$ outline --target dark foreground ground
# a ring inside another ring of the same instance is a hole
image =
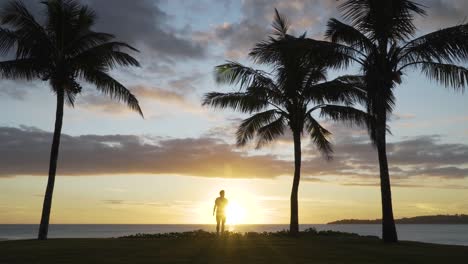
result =
[[[385,245],[379,239],[353,236],[308,235],[297,238],[282,236],[235,236],[220,238],[210,236],[202,237],[152,237],[117,239],[53,239],[46,241],[6,241],[0,242],[0,263],[45,263],[49,264],[56,263],[217,263],[330,263],[435,263],[439,264],[448,263],[467,263],[468,255],[468,247],[439,245],[410,242],[404,242],[394,245]]]

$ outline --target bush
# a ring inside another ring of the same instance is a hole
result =
[[[209,232],[199,229],[201,230],[197,230],[186,232],[181,232],[159,233],[154,234],[138,233],[134,235],[130,235],[121,237],[118,238],[125,239],[149,239],[168,238],[173,239],[196,238],[206,238],[213,239],[218,238],[215,232]],[[245,233],[226,231],[218,237],[221,238],[232,238],[236,239],[245,238],[257,238],[280,237],[290,237],[290,234],[288,230],[283,230],[275,232],[245,232]],[[308,228],[301,232],[300,232],[299,236],[324,236],[347,237],[361,237],[360,235],[353,233],[349,233],[329,230],[325,231],[318,231],[314,228]],[[371,237],[370,235],[365,237]],[[377,238],[376,236],[371,238]]]

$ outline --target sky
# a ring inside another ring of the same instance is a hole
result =
[[[112,75],[128,87],[139,99],[145,118],[99,93],[89,84],[83,84],[84,90],[77,100],[74,108],[66,107],[65,112],[59,162],[52,208],[51,223],[89,223],[172,224],[213,223],[212,207],[220,189],[224,189],[232,207],[228,224],[262,224],[289,223],[289,200],[293,169],[293,146],[290,134],[258,151],[251,145],[240,148],[235,146],[235,130],[240,121],[248,116],[227,110],[221,111],[201,106],[201,99],[204,93],[212,91],[231,91],[237,87],[219,86],[214,82],[213,71],[215,66],[231,59],[255,67],[246,54],[257,42],[268,38],[275,7],[289,19],[292,35],[307,32],[307,36],[322,40],[328,19],[334,17],[342,20],[336,8],[338,0],[199,0],[195,1],[169,0],[112,0],[81,0],[97,12],[98,20],[95,30],[112,33],[119,39],[137,47],[140,52],[134,54],[143,65],[139,68],[116,69]],[[403,84],[396,88],[397,105],[390,122],[392,134],[387,137],[395,217],[438,214],[468,214],[468,118],[467,95],[447,89],[432,81],[416,70],[408,70],[403,77]],[[55,98],[47,84],[39,81],[0,80],[0,223],[38,223],[40,219],[55,113]],[[345,218],[376,219],[381,214],[377,154],[364,130],[322,120],[324,126],[333,133],[334,159],[328,162],[324,160],[310,142],[304,137],[302,177],[299,194],[299,223],[322,223]],[[468,2],[461,0],[420,0],[428,9],[428,17],[417,17],[418,35],[465,22],[467,18]],[[33,14],[41,15],[40,1],[24,0]],[[344,73],[357,73],[357,67],[352,67]],[[338,76],[339,72],[329,72],[330,79]]]

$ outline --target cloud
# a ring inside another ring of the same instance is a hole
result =
[[[168,202],[150,201],[133,201],[129,200],[113,199],[106,199],[108,200],[103,200],[101,201],[105,204],[114,205],[137,205],[146,206],[167,207],[189,207],[193,205],[195,203],[192,201],[172,201]]]
[[[293,170],[292,161],[273,154],[260,154],[254,155],[239,150],[222,140],[210,137],[176,139],[158,138],[146,136],[122,135],[91,135],[73,136],[62,134],[58,174],[74,176],[128,174],[167,174],[207,177],[242,178],[273,178],[291,174]],[[468,157],[468,145],[443,143],[437,136],[426,136],[407,139],[399,142],[389,143],[388,150],[392,177],[399,179],[409,179],[413,177],[437,177],[443,179],[463,179],[468,177],[467,161]],[[318,181],[328,177],[342,179],[376,179],[378,175],[378,167],[376,154],[367,141],[349,137],[341,139],[336,145],[334,161],[326,163],[313,149],[305,145],[304,150],[308,158],[303,160],[302,173],[305,180]],[[14,128],[10,127],[0,127],[0,157],[0,177],[9,177],[17,175],[46,175],[52,134],[35,128],[27,127]]]
[[[393,113],[391,117],[391,121],[395,121],[408,120],[412,120],[416,118],[416,115],[412,114],[397,113]]]
[[[291,170],[290,162],[278,160],[272,155],[249,156],[245,153],[234,151],[231,146],[213,138],[183,139],[173,139],[163,140],[127,135],[108,135],[104,136],[90,135],[76,136],[62,135],[59,166],[58,171],[59,175],[101,175],[124,174],[171,174],[201,176],[206,177],[270,178],[283,174],[288,174]],[[0,162],[0,176],[25,175],[45,175],[47,171],[48,157],[51,139],[51,133],[27,127],[16,128],[2,127],[0,131],[0,137],[2,144],[0,148],[0,156],[5,157]]]
[[[228,24],[226,23],[215,28],[214,34],[221,42],[225,43],[226,48],[225,55],[230,59],[237,59],[246,57],[250,49],[252,49],[256,43],[260,41],[266,37],[268,33],[267,29],[263,26],[258,25],[249,20],[244,20],[240,22],[235,24]]]
[[[114,33],[119,39],[140,45],[149,50],[156,52],[158,56],[167,56],[183,58],[184,57],[201,57],[204,53],[203,47],[184,37],[178,35],[178,31],[175,27],[171,26],[171,17],[164,11],[160,7],[161,1],[157,0],[141,0],[137,1],[119,0],[113,0],[111,4],[106,0],[89,0],[85,2],[98,13],[99,19],[95,29],[99,30]]]
[[[208,32],[198,32],[193,36],[202,42],[209,42],[222,43],[225,49],[225,56],[229,59],[238,59],[245,58],[249,50],[254,47],[255,43],[266,39],[271,32],[271,26],[274,16],[274,9],[277,8],[290,22],[290,33],[295,34],[301,34],[306,31],[309,32],[308,36],[315,36],[321,38],[325,29],[325,24],[329,17],[336,13],[336,4],[334,1],[320,0],[313,1],[303,0],[279,1],[281,0],[247,0],[242,2],[241,11],[242,17],[239,22],[229,23],[226,22],[215,26]]]
[[[389,162],[391,176],[395,179],[407,179],[415,177],[434,177],[450,179],[462,179],[468,177],[468,145],[461,143],[444,143],[442,137],[438,135],[428,135],[424,136],[410,137],[394,142],[387,143],[387,154]],[[347,127],[343,125],[332,123],[324,123],[325,127],[333,133],[334,149],[334,158],[332,162],[326,163],[320,163],[319,156],[315,147],[311,146],[304,148],[303,156],[309,157],[309,161],[304,162],[306,170],[317,172],[312,176],[335,176],[369,180],[378,177],[379,173],[378,158],[375,148],[371,146],[366,131],[360,129]]]
[[[124,103],[113,100],[107,96],[102,94],[94,93],[87,93],[77,97],[77,100],[75,104],[75,108],[82,109],[88,111],[107,114],[110,115],[125,115],[129,114],[136,113],[127,107]]]
[[[203,114],[207,111],[201,105],[198,101],[191,100],[189,97],[190,93],[189,92],[190,87],[180,87],[180,89],[163,89],[158,87],[154,87],[142,85],[132,86],[131,90],[137,97],[140,101],[143,108],[146,109],[150,108],[146,106],[156,103],[164,105],[165,109],[168,108],[172,110],[173,108],[186,113],[199,114]],[[179,82],[176,79],[175,82]],[[163,110],[159,110],[160,113]],[[180,82],[184,82],[183,80]]]
[[[199,72],[195,72],[191,74],[186,76],[183,76],[173,79],[168,82],[168,86],[175,89],[176,90],[186,92],[192,92],[196,90],[195,84],[199,83],[200,79],[201,80],[202,76]]]
[[[177,91],[143,85],[136,85],[129,88],[129,89],[137,98],[145,114],[148,114],[148,111],[152,110],[151,106],[155,103],[161,104],[172,109],[175,108],[184,112],[197,113],[204,113],[205,111],[199,104],[193,102],[187,98],[187,95]],[[105,95],[97,93],[87,93],[77,98],[76,107],[84,110],[112,115],[125,115],[135,113],[124,104],[111,99]],[[156,114],[160,114],[162,110],[158,110]]]
[[[41,90],[44,86],[42,81],[34,81],[18,80],[0,79],[0,97],[5,98],[17,100],[21,101],[28,100],[28,95],[33,91]]]
[[[131,87],[131,91],[139,98],[144,99],[149,99],[166,102],[171,103],[175,103],[182,104],[186,103],[186,99],[185,98],[182,94],[172,91],[154,87],[149,87],[141,85]]]
[[[397,142],[391,142],[387,144],[387,153],[390,169],[390,173],[392,177],[402,179],[414,177],[434,177],[456,179],[462,179],[468,177],[468,168],[466,168],[468,157],[468,145],[460,143],[455,144],[447,143],[443,143],[441,136],[421,136],[404,139]],[[308,170],[317,172],[316,176],[349,176],[357,178],[373,178],[377,176],[379,170],[377,154],[376,150],[371,146],[366,134],[358,135],[346,136],[345,132],[332,127],[330,129],[334,134],[335,143],[334,148],[334,161],[327,163],[319,163],[315,148],[309,148],[304,151],[305,155],[309,155],[314,162],[310,162],[310,164],[320,164],[318,167],[309,167]]]
[[[423,6],[424,6],[428,16],[416,16],[414,21],[416,26],[419,31],[418,33],[426,33],[443,28],[458,25],[464,22],[466,23],[468,18],[466,11],[468,8],[468,1],[450,0],[413,0]],[[334,17],[343,20],[339,13],[337,12],[332,16]],[[338,3],[340,1],[334,1]]]
[[[118,40],[127,42],[138,47],[138,48],[153,52],[160,58],[170,59],[175,58],[198,58],[203,56],[205,52],[204,48],[199,44],[181,35],[182,31],[171,25],[172,17],[160,8],[162,0],[140,0],[136,1],[120,0],[83,0],[82,3],[92,8],[96,13],[98,17],[95,30],[115,34]],[[36,1],[26,1],[25,3],[34,15],[40,19],[43,6]]]
[[[0,88],[1,86],[0,93],[0,97],[7,97],[18,100],[24,100],[27,94],[27,90],[24,88],[27,87],[23,84],[19,84],[18,82],[10,80],[2,80],[0,83]]]
[[[448,0],[419,0],[418,2],[427,7],[427,17],[418,17],[416,20],[417,25],[424,31],[435,30],[446,27],[457,25],[464,22],[467,22],[468,16],[466,12],[468,9],[468,1]]]
[[[287,18],[291,25],[290,32],[294,34],[301,34],[308,31],[308,37],[323,39],[327,21],[332,17],[344,20],[336,7],[344,1],[322,0],[292,0],[288,1],[274,0],[244,0],[241,6],[241,19],[237,22],[220,24],[213,28],[210,39],[218,39],[224,41],[226,46],[226,56],[232,59],[244,58],[250,48],[259,41],[265,39],[267,35],[272,31],[270,26],[274,16],[274,9],[276,8]],[[427,7],[428,16],[415,18],[416,25],[423,31],[433,30],[466,22],[468,18],[466,11],[468,8],[468,2],[455,0],[415,0]]]
[[[115,34],[116,40],[126,42],[139,49],[140,53],[130,53],[139,59],[143,67],[136,69],[132,68],[126,69],[119,68],[119,80],[140,79],[147,80],[156,75],[161,79],[170,74],[174,74],[176,63],[183,59],[199,59],[204,57],[206,50],[204,46],[190,38],[190,34],[186,28],[182,29],[174,25],[174,18],[161,8],[162,0],[140,0],[136,1],[120,0],[82,0],[81,3],[90,6],[97,13],[97,22],[93,30]],[[44,83],[39,81],[34,82],[2,80],[0,87],[0,96],[21,100],[25,99],[30,86]],[[38,21],[44,22],[43,11],[44,6],[38,1],[23,1]],[[92,108],[104,112],[111,113],[116,111],[119,113],[127,111],[116,104],[108,104]],[[88,97],[83,99],[90,99],[89,105],[96,106],[95,102],[104,100]]]
[[[103,203],[109,205],[116,205],[133,206],[137,205],[138,206],[148,206],[163,207],[167,207],[171,206],[172,203],[157,202],[151,201],[130,201],[118,199],[108,199],[106,200],[102,200]]]

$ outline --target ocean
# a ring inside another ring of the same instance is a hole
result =
[[[156,233],[179,232],[190,231],[202,229],[206,231],[215,231],[215,225],[162,225],[160,224],[150,225],[65,225],[55,224],[50,226],[49,231],[49,238],[108,238],[117,237],[139,233]],[[397,226],[398,235],[400,240],[415,241],[440,244],[461,245],[468,246],[468,225],[443,225],[439,224],[435,225],[423,224],[403,224]],[[354,233],[362,235],[367,235],[380,236],[381,226],[374,224],[359,224],[337,225],[313,224],[304,224],[299,227],[302,230],[313,227],[320,231],[325,230],[330,230]],[[0,240],[34,239],[37,235],[38,225],[6,225],[0,225]],[[284,230],[288,229],[288,225],[283,224],[281,225],[234,225],[228,226],[228,230],[238,232],[268,232]]]

